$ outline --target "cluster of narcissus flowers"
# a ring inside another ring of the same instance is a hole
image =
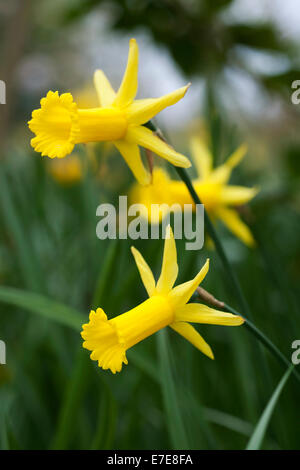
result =
[[[33,111],[29,127],[36,136],[30,141],[33,148],[44,156],[61,159],[72,153],[76,143],[112,142],[119,151],[141,185],[150,185],[151,175],[142,163],[139,145],[153,152],[177,166],[186,168],[190,167],[190,161],[162,140],[146,126],[147,122],[166,107],[174,104],[185,95],[188,85],[160,98],[135,100],[138,84],[138,47],[136,41],[131,39],[127,67],[119,90],[115,92],[103,72],[98,69],[94,75],[94,82],[100,105],[93,108],[79,108],[70,93],[61,94],[51,91],[41,101],[41,108]],[[81,334],[84,340],[83,346],[92,352],[91,359],[98,361],[98,365],[115,373],[121,371],[123,363],[127,365],[126,350],[168,325],[210,358],[214,357],[210,347],[190,323],[206,323],[220,325],[238,326],[244,322],[243,317],[216,310],[200,303],[187,303],[207,273],[209,265],[208,260],[194,279],[173,288],[178,272],[176,247],[172,231],[169,225],[166,235],[161,275],[156,283],[149,267],[139,252],[132,247],[133,255],[149,298],[138,306],[123,314],[109,320],[101,308],[90,312],[89,322],[83,326]],[[244,148],[238,149],[225,164],[215,170],[212,169],[211,154],[199,143],[193,142],[195,162],[201,176],[195,181],[195,187],[207,210],[215,217],[219,217],[246,243],[251,244],[251,234],[233,210],[226,207],[245,203],[253,197],[257,190],[227,185],[231,171],[244,155]],[[183,183],[172,181],[162,170],[154,169],[153,182],[144,192],[135,189],[131,192],[136,196],[135,202],[152,203],[188,203],[192,201]],[[79,179],[81,175],[80,161],[73,155],[51,169],[54,177],[60,181]]]
[[[191,141],[191,151],[198,175],[196,179],[193,181],[193,185],[199,197],[205,208],[213,220],[219,219],[241,240],[248,246],[253,246],[254,240],[250,231],[246,224],[242,221],[236,209],[236,207],[249,202],[259,191],[255,188],[250,188],[228,184],[232,171],[239,163],[244,156],[247,150],[245,145],[240,146],[226,161],[225,163],[214,169],[212,156],[208,148],[204,145],[200,139],[194,138]],[[195,209],[193,200],[185,184],[181,181],[173,180],[169,177],[168,173],[161,168],[155,168],[153,172],[153,179],[152,184],[146,187],[141,187],[135,184],[131,190],[130,195],[131,202],[141,203],[145,209],[144,217],[158,217],[157,223],[162,219],[168,210],[168,206],[174,205],[174,210],[183,208],[185,204],[192,204]],[[161,211],[151,214],[151,204],[157,204],[161,205]]]
[[[208,259],[198,274],[191,280],[177,286],[173,287],[178,274],[177,255],[174,237],[170,226],[168,226],[165,237],[165,242],[162,266],[160,277],[156,283],[151,270],[139,251],[132,247],[132,252],[143,283],[149,296],[147,300],[129,311],[109,320],[103,310],[99,308],[90,312],[89,323],[83,325],[83,330],[81,334],[84,340],[83,346],[91,352],[91,360],[98,360],[98,365],[104,369],[109,369],[114,373],[121,371],[123,363],[127,365],[126,351],[139,342],[163,328],[169,326],[189,341],[202,352],[210,358],[214,358],[211,348],[197,331],[190,323],[199,323],[219,325],[238,326],[245,322],[242,317],[213,309],[205,305],[197,303],[187,303],[207,273],[209,268]]]
[[[186,93],[188,85],[159,98],[135,100],[138,86],[138,47],[135,40],[131,38],[127,66],[121,85],[116,94],[102,70],[97,70],[94,75],[94,82],[99,101],[98,107],[79,110],[70,93],[61,94],[51,91],[41,101],[41,108],[33,111],[32,118],[29,122],[29,128],[36,135],[31,141],[32,147],[43,156],[63,158],[70,154],[76,144],[92,142],[109,141],[116,146],[140,184],[147,185],[150,181],[150,175],[144,166],[141,158],[139,146],[146,148],[177,166],[186,167],[191,166],[189,160],[163,141],[144,125],[157,114],[165,108],[178,102]]]

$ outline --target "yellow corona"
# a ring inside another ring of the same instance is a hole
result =
[[[235,326],[241,325],[244,321],[242,317],[214,309],[199,303],[187,303],[198,286],[207,274],[209,267],[208,259],[198,274],[191,280],[173,288],[178,274],[177,255],[174,237],[169,225],[166,234],[161,274],[156,284],[152,271],[138,250],[132,247],[132,252],[143,283],[149,296],[147,300],[129,311],[109,320],[103,310],[99,308],[90,312],[89,322],[83,325],[82,336],[84,340],[83,347],[91,351],[91,359],[98,361],[98,365],[104,369],[110,369],[113,373],[120,372],[123,364],[127,364],[126,351],[147,337],[168,326],[181,335],[211,359],[214,358],[211,348],[197,331],[190,323],[200,323]]]
[[[188,85],[159,98],[135,100],[138,86],[138,46],[135,39],[131,39],[130,43],[127,67],[118,92],[114,91],[102,70],[97,70],[94,75],[94,82],[99,101],[95,108],[79,109],[70,92],[59,95],[58,91],[49,91],[46,97],[42,98],[40,108],[33,111],[32,118],[28,123],[30,130],[36,135],[31,141],[32,147],[43,156],[63,158],[70,154],[76,144],[83,143],[107,141],[112,142],[121,154],[140,184],[145,185],[149,184],[151,178],[141,159],[139,146],[146,148],[175,165],[188,168],[191,164],[189,160],[164,142],[144,125],[157,114],[165,108],[178,102],[187,93]]]

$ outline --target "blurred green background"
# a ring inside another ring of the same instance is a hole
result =
[[[240,142],[249,143],[249,152],[240,168],[235,170],[232,181],[248,186],[258,185],[262,191],[243,214],[257,240],[257,249],[249,250],[220,225],[217,230],[250,305],[254,322],[290,360],[292,352],[291,343],[300,337],[300,243],[299,185],[300,171],[299,106],[291,104],[292,81],[300,78],[300,14],[297,1],[239,0],[110,0],[13,1],[0,3],[0,78],[7,83],[7,103],[0,106],[0,338],[7,346],[7,365],[0,365],[0,448],[5,449],[244,449],[254,429],[285,370],[267,350],[244,328],[229,328],[203,325],[198,328],[215,352],[214,363],[171,331],[151,336],[128,353],[129,364],[116,376],[97,368],[81,345],[78,325],[92,307],[102,306],[109,316],[117,315],[145,300],[146,295],[130,252],[131,240],[99,241],[96,236],[96,207],[102,202],[117,202],[118,195],[127,193],[133,179],[123,160],[106,145],[76,149],[82,166],[82,178],[69,185],[54,177],[50,161],[31,150],[27,121],[49,89],[72,93],[85,102],[91,99],[92,74],[95,68],[103,68],[117,89],[126,64],[129,37],[136,37],[140,46],[139,97],[160,96],[192,80],[192,86],[184,100],[159,115],[156,122],[168,133],[177,150],[189,155],[188,138],[194,132],[209,134],[215,162],[219,165]],[[299,449],[299,381],[292,375],[286,384],[270,421],[261,447],[267,449]],[[185,252],[183,240],[177,242],[181,282],[190,279],[207,257],[211,257],[211,268],[203,286],[239,311],[239,307],[216,251]],[[163,245],[161,240],[135,242],[157,275],[160,267]]]

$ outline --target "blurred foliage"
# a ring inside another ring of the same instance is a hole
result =
[[[287,84],[286,78],[299,73],[299,68],[294,65],[294,60],[297,55],[294,44],[283,38],[272,23],[263,21],[258,24],[232,23],[224,19],[226,10],[233,2],[233,0],[112,0],[108,2],[104,0],[87,0],[78,2],[67,9],[64,18],[65,23],[73,22],[100,6],[108,6],[112,17],[112,26],[116,29],[129,31],[133,34],[135,29],[141,27],[146,29],[157,43],[166,46],[175,61],[187,76],[200,75],[208,76],[212,81],[226,66],[243,67],[236,53],[237,46],[242,46],[257,51],[267,51],[271,53],[281,53],[290,59],[290,69],[283,74],[269,77],[260,76],[255,72],[255,77],[268,87],[279,89]]]

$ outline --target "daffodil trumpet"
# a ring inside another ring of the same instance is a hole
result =
[[[175,242],[172,230],[168,225],[165,237],[165,242],[161,274],[156,283],[151,270],[139,251],[132,247],[132,252],[143,283],[149,296],[147,300],[127,312],[109,320],[103,310],[99,308],[90,312],[89,322],[83,325],[82,336],[84,340],[83,347],[91,351],[90,359],[98,361],[98,365],[104,369],[110,369],[113,373],[120,372],[123,364],[127,364],[126,350],[163,328],[169,326],[211,359],[215,358],[210,347],[198,332],[190,323],[199,323],[219,325],[240,326],[245,320],[240,316],[214,309],[199,303],[187,303],[209,270],[209,259],[204,265],[197,275],[191,280],[173,288],[178,274],[177,255]]]
[[[100,104],[94,108],[86,109],[79,109],[70,92],[59,95],[58,91],[49,91],[46,97],[42,98],[40,108],[33,111],[32,118],[29,122],[29,128],[36,135],[31,141],[32,147],[43,156],[62,158],[70,154],[76,144],[82,143],[108,141],[112,142],[119,151],[140,184],[145,185],[150,183],[151,177],[144,165],[141,158],[139,146],[149,150],[172,163],[173,165],[187,168],[191,165],[189,160],[183,155],[177,152],[169,145],[161,140],[148,128],[143,125],[165,108],[178,102],[185,94],[189,85],[181,88],[160,98],[135,100],[138,86],[138,46],[135,40],[131,38],[127,66],[120,88],[116,94],[102,70],[97,70],[94,75],[94,83]]]

